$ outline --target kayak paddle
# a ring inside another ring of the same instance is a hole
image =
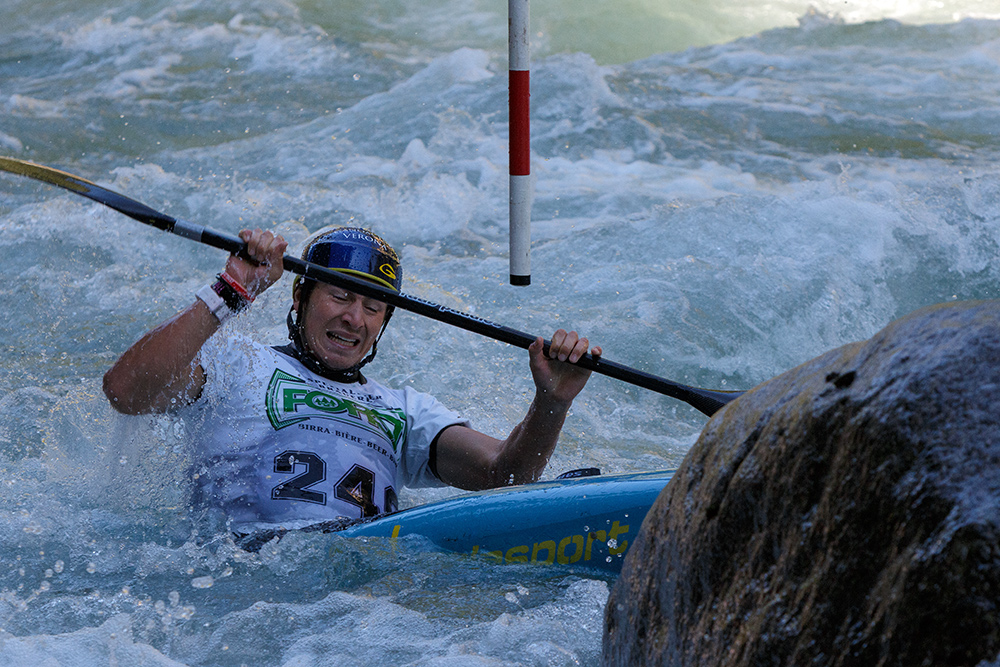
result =
[[[109,207],[140,222],[194,241],[236,254],[245,251],[245,244],[240,238],[215,231],[199,225],[161,213],[139,202],[63,171],[13,158],[0,157],[0,170],[24,176],[60,187]],[[525,349],[535,341],[535,336],[402,293],[395,293],[376,284],[338,272],[285,254],[283,261],[286,270],[378,300],[411,312]],[[577,362],[577,366],[681,400],[709,416],[745,392],[708,390],[681,384],[588,354]],[[549,348],[549,341],[545,341],[545,350]]]

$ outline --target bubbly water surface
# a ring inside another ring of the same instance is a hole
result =
[[[714,388],[748,388],[835,346],[868,337],[892,320],[926,304],[997,296],[1000,231],[1000,13],[993,2],[604,1],[554,0],[532,6],[532,161],[535,184],[531,287],[507,285],[506,7],[480,1],[185,0],[7,0],[0,13],[0,153],[49,164],[104,184],[171,215],[233,233],[245,226],[277,228],[295,243],[325,224],[349,222],[373,227],[402,250],[405,292],[532,333],[575,327],[603,345],[607,358],[674,380]],[[117,418],[104,402],[99,386],[104,369],[139,335],[186,305],[223,265],[221,253],[149,228],[67,193],[13,176],[0,177],[0,339],[5,361],[0,371],[0,664],[381,665],[596,665],[609,579],[593,572],[530,566],[500,566],[430,550],[418,540],[360,542],[301,534],[252,556],[188,513],[190,444],[180,418]],[[486,431],[502,436],[520,419],[531,395],[525,352],[403,312],[395,317],[372,370],[385,379],[434,393]],[[678,465],[706,419],[685,404],[599,376],[576,403],[546,477],[584,465],[631,472]],[[281,342],[289,288],[286,280],[236,325],[268,341]],[[451,493],[417,491],[400,498],[409,506]]]

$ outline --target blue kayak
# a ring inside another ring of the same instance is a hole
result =
[[[467,494],[407,509],[344,528],[337,533],[345,537],[373,537],[396,538],[412,534],[422,536],[441,549],[485,557],[500,563],[528,563],[592,567],[617,572],[648,511],[675,471],[666,471],[589,476],[540,482]]]

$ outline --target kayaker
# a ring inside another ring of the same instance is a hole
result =
[[[215,335],[230,316],[244,309],[282,276],[286,240],[258,229],[241,231],[248,257],[230,256],[218,281],[197,291],[194,303],[132,344],[104,376],[104,391],[115,411],[132,415],[182,410],[198,449],[195,485],[198,505],[223,511],[234,533],[301,528],[326,522],[367,517],[396,510],[398,488],[448,485],[473,490],[537,480],[553,451],[569,407],[588,380],[589,372],[571,364],[588,352],[589,342],[575,332],[555,331],[547,357],[540,337],[529,349],[529,363],[536,390],[525,417],[503,441],[472,429],[467,421],[429,395],[407,387],[391,390],[360,371],[374,356],[393,309],[380,301],[314,280],[296,278],[287,320],[290,344],[271,348],[228,329]],[[342,227],[321,233],[308,242],[302,259],[400,291],[402,272],[396,252],[378,236],[364,229]]]

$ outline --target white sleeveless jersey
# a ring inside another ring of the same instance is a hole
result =
[[[225,511],[235,532],[277,527],[294,528],[342,517],[361,518],[395,510],[400,486],[443,486],[428,467],[431,443],[446,426],[468,423],[431,396],[408,388],[393,390],[369,379],[365,384],[342,384],[314,374],[293,358],[241,336],[214,336],[202,349],[200,361],[207,374],[207,385],[195,405],[202,413],[196,436],[199,454],[195,472],[198,503]]]

